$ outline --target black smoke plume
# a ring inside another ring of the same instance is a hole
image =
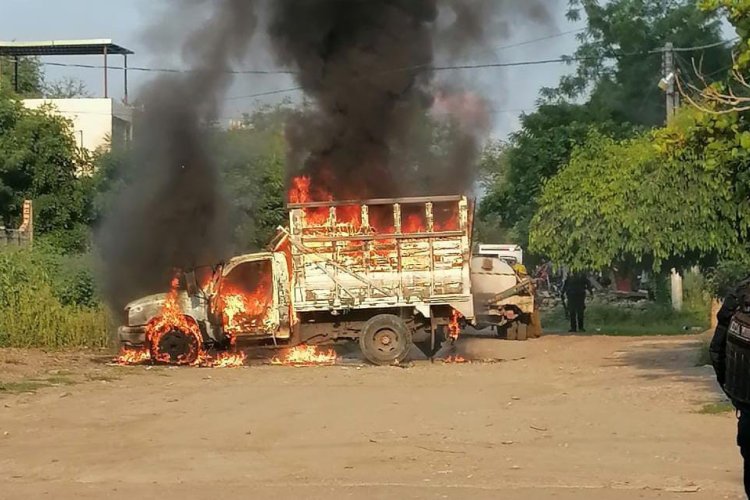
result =
[[[228,72],[233,62],[244,59],[256,25],[255,1],[247,0],[191,0],[175,2],[176,10],[169,15],[182,24],[181,29],[189,33],[182,44],[182,56],[191,68],[190,72],[158,78],[147,86],[140,97],[141,115],[136,123],[135,164],[128,176],[132,180],[117,199],[99,234],[99,243],[105,267],[104,287],[111,306],[117,311],[127,302],[144,294],[164,291],[174,269],[214,263],[223,258],[229,238],[225,222],[227,205],[221,193],[218,174],[207,147],[207,126],[217,119],[222,97],[230,82]],[[211,9],[209,19],[184,19],[185,7],[203,7]]]
[[[274,0],[271,4],[270,36],[279,63],[298,71],[297,79],[311,103],[289,122],[287,132],[290,176],[307,175],[312,178],[312,198],[331,194],[337,199],[465,192],[472,187],[479,141],[490,125],[487,112],[472,123],[465,122],[466,112],[448,114],[444,129],[444,153],[436,155],[432,142],[419,137],[420,127],[425,128],[425,116],[435,106],[438,89],[443,101],[457,105],[466,95],[450,98],[450,85],[437,88],[432,68],[438,54],[444,60],[466,55],[490,40],[502,39],[516,26],[528,21],[548,23],[550,18],[543,0]]]

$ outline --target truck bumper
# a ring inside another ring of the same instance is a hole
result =
[[[118,329],[118,339],[121,344],[135,346],[141,346],[145,344],[146,337],[145,326],[130,327],[128,326],[120,326]]]

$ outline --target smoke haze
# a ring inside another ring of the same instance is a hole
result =
[[[277,64],[293,72],[305,95],[305,104],[287,121],[288,176],[310,175],[315,190],[343,199],[469,192],[474,182],[478,148],[491,125],[486,103],[468,82],[461,82],[456,72],[436,69],[460,58],[462,62],[493,52],[487,43],[504,40],[517,27],[552,24],[544,0],[344,0],[165,0],[166,13],[145,39],[158,51],[176,51],[190,71],[157,78],[145,87],[138,101],[143,110],[136,127],[136,164],[129,176],[133,179],[116,202],[98,236],[106,268],[104,286],[111,306],[117,311],[128,301],[147,293],[163,291],[174,269],[214,263],[226,257],[230,233],[227,223],[228,204],[222,194],[219,176],[207,144],[207,126],[220,116],[231,78],[229,71],[265,55],[250,51],[254,32],[264,29]]]
[[[270,35],[279,63],[298,71],[297,80],[312,103],[288,123],[289,176],[306,175],[312,179],[312,198],[331,196],[340,199],[468,192],[474,182],[476,158],[482,136],[489,130],[489,118],[480,116],[470,127],[455,113],[442,114],[445,124],[444,150],[436,156],[429,137],[418,140],[419,128],[427,126],[423,119],[435,102],[435,73],[430,69],[438,55],[443,61],[473,53],[488,41],[509,32],[512,26],[527,21],[550,24],[551,18],[542,1],[478,0],[277,0],[271,3]],[[451,92],[463,93],[442,80],[439,91],[446,100]],[[466,99],[459,95],[454,104]]]
[[[99,234],[99,242],[106,269],[104,287],[111,306],[118,311],[130,300],[143,294],[163,291],[174,269],[215,262],[223,258],[228,240],[226,221],[227,205],[221,194],[217,169],[208,152],[206,126],[218,117],[221,99],[230,81],[227,71],[246,54],[257,23],[254,1],[228,0],[215,1],[192,0],[176,2],[164,24],[181,23],[183,30],[194,28],[181,45],[181,56],[193,71],[158,78],[147,85],[139,99],[143,112],[139,118],[135,144],[136,158],[132,181],[121,194]],[[196,11],[187,7],[205,7],[210,9],[206,19],[195,16]]]

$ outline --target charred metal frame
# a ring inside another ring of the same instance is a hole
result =
[[[451,202],[460,202],[465,197],[458,195],[446,195],[444,196],[422,197],[384,198],[359,200],[339,201],[308,202],[306,203],[289,203],[286,205],[288,209],[301,208],[320,208],[346,206],[375,205],[412,204]]]
[[[474,203],[461,194],[444,196],[389,198],[298,203],[288,203],[290,222],[288,238],[293,248],[292,257],[299,272],[295,278],[295,293],[302,307],[296,310],[303,312],[357,308],[415,307],[426,317],[431,316],[430,307],[450,306],[456,308],[466,317],[473,317],[473,311],[468,264],[464,263],[461,269],[453,268],[437,269],[436,258],[442,249],[457,259],[463,254],[464,261],[471,253],[471,234]],[[346,231],[347,220],[339,219],[336,207],[360,207],[360,218],[356,225],[361,229],[371,228],[369,206],[392,206],[392,232]],[[456,227],[446,231],[435,230],[433,206],[445,203],[454,203]],[[348,242],[362,242],[363,269],[350,269],[340,261],[344,248],[339,244]],[[403,205],[420,206],[424,224],[421,231],[404,233],[402,225]],[[412,270],[404,267],[406,258],[416,258],[420,251],[408,256],[403,253],[406,245],[421,242],[427,243],[422,250],[426,267],[413,271],[423,277],[407,279]],[[371,267],[372,242],[385,242],[393,264]],[[317,298],[307,295],[321,286],[307,283],[309,277],[305,269],[317,269],[318,279],[326,276],[331,284],[320,287],[321,293],[330,286],[330,294],[324,292]],[[327,218],[310,224],[305,209],[330,209]],[[366,281],[356,297],[343,281],[354,283],[353,279],[359,282]],[[440,242],[450,243],[450,248],[440,249]],[[319,262],[308,257],[319,257]],[[352,278],[342,278],[343,273]],[[381,284],[378,280],[387,279]]]

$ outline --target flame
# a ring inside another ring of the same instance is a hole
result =
[[[469,361],[459,355],[455,355],[457,356],[449,356],[442,361],[445,363],[466,363]]]
[[[328,207],[305,207],[303,211],[305,216],[305,233],[310,234],[339,234],[343,235],[360,234],[396,234],[392,205],[371,205],[368,210],[368,223],[364,224],[360,205],[337,206],[333,212]],[[289,203],[309,203],[317,201],[334,201],[332,193],[318,187],[314,187],[311,176],[298,176],[292,179],[288,195]],[[434,206],[433,226],[432,231],[460,231],[457,206],[439,203]],[[414,234],[427,232],[428,228],[423,208],[407,204],[402,207],[404,211],[401,218],[401,234]]]
[[[201,332],[196,322],[183,314],[179,304],[179,277],[174,277],[171,282],[170,290],[166,297],[159,316],[153,318],[146,326],[146,342],[148,347],[138,349],[124,348],[118,356],[114,359],[114,363],[125,365],[141,364],[147,362],[155,362],[170,363],[170,355],[159,352],[159,342],[164,335],[174,330],[179,330],[186,335],[192,335],[196,342],[189,353],[178,358],[177,364],[207,367],[228,367],[243,366],[247,355],[243,352],[222,352],[213,357],[204,350]],[[230,346],[234,349],[235,339],[230,335]]]
[[[225,332],[231,335],[249,331],[255,331],[262,327],[269,310],[271,298],[268,292],[270,276],[264,275],[261,283],[252,291],[246,291],[237,286],[226,283],[222,285],[216,304],[217,308],[222,314]]]
[[[283,359],[275,357],[271,360],[271,364],[279,365],[309,366],[314,365],[331,365],[335,364],[338,358],[333,348],[326,351],[321,351],[315,346],[308,346],[303,344],[290,349],[286,353]]]
[[[214,358],[208,357],[205,364],[201,364],[201,366],[220,368],[239,367],[245,364],[247,357],[246,353],[241,351],[239,352],[221,352]]]
[[[112,362],[119,365],[134,365],[144,363],[150,361],[151,357],[148,348],[122,348],[118,356]]]
[[[173,330],[179,330],[184,334],[193,337],[195,342],[189,353],[179,356],[177,364],[190,364],[193,357],[199,355],[202,349],[202,335],[196,322],[182,313],[179,303],[179,279],[176,275],[172,280],[170,290],[166,297],[159,316],[153,317],[146,326],[146,339],[151,351],[151,357],[155,362],[170,363],[170,355],[159,352],[159,345],[162,337]]]
[[[454,341],[458,339],[461,329],[459,322],[459,319],[463,317],[457,310],[453,309],[450,321],[448,325],[448,333],[449,337]]]

